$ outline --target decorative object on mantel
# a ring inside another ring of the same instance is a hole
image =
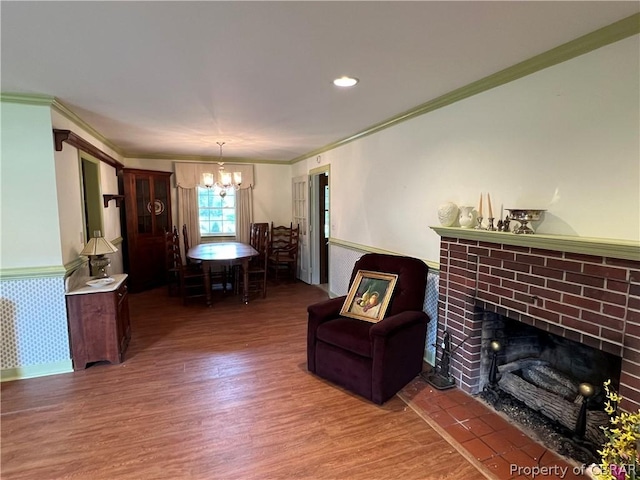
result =
[[[459,220],[460,226],[463,228],[473,228],[476,221],[476,216],[474,208],[470,206],[459,206],[460,211]]]
[[[536,221],[540,220],[542,213],[546,211],[541,209],[506,209],[510,212],[509,219],[517,221],[521,223],[519,227],[514,230],[514,234],[534,234],[534,230],[529,227],[528,224],[531,221]]]
[[[497,230],[500,232],[509,232],[510,230],[510,222],[509,215],[504,216],[504,220],[500,219],[499,220],[497,226]]]
[[[481,192],[480,195],[479,204],[477,212],[477,219],[476,217],[477,224],[474,228],[479,230],[483,230],[484,229],[482,225],[483,217],[483,197]]]
[[[492,207],[491,198],[489,193],[487,193],[488,204],[489,212],[488,223],[489,221],[487,228],[488,231],[495,231],[496,229],[493,224],[495,218],[494,217]]]
[[[459,215],[459,209],[457,205],[451,202],[446,203],[441,205],[438,209],[438,218],[442,226],[449,227],[453,226],[458,219]]]
[[[95,230],[93,239],[92,237],[80,253],[81,255],[90,257],[90,262],[94,276],[97,278],[108,278],[109,276],[106,271],[106,269],[110,264],[110,259],[104,255],[117,252],[118,250],[114,245],[102,236],[101,231]]]

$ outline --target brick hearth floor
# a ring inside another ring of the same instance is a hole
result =
[[[474,397],[455,387],[447,390],[437,390],[419,376],[398,393],[400,397],[455,448],[476,465],[490,478],[501,480],[522,480],[534,478],[538,480],[569,479],[587,479],[586,475],[576,474],[582,466],[568,460],[555,453],[533,439],[503,416],[496,412]]]

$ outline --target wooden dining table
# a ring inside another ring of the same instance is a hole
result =
[[[207,306],[211,306],[212,300],[211,275],[210,275],[213,264],[220,264],[226,266],[242,265],[243,271],[243,284],[242,301],[248,305],[248,270],[249,260],[260,253],[248,244],[237,242],[219,242],[217,243],[201,243],[189,249],[187,253],[187,257],[193,260],[201,261],[203,268],[207,274],[204,279]]]

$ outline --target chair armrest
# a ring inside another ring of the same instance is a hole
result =
[[[388,336],[398,331],[416,324],[424,323],[425,324],[430,320],[428,315],[422,311],[405,311],[386,318],[372,325],[370,329],[370,336]]]
[[[369,330],[370,339],[372,344],[372,400],[377,403],[381,403],[388,399],[418,374],[422,369],[424,358],[427,328],[429,316],[422,311],[405,311],[395,315],[388,317],[373,325]]]
[[[345,296],[338,297],[310,305],[307,309],[309,317],[309,320],[319,324],[323,322],[337,317],[338,316],[346,298],[346,294]]]
[[[313,304],[307,307],[308,314],[307,337],[307,367],[310,372],[316,372],[315,361],[316,337],[316,332],[319,326],[323,323],[333,319],[339,317],[339,313],[347,296],[342,296]]]

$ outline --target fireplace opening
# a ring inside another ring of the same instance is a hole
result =
[[[532,432],[551,448],[579,462],[586,463],[595,460],[598,449],[606,439],[600,427],[609,424],[609,418],[604,409],[606,398],[602,383],[608,380],[618,390],[621,371],[621,358],[609,353],[492,312],[484,311],[482,325],[482,349],[480,367],[480,397],[497,410],[507,414],[514,421]]]

